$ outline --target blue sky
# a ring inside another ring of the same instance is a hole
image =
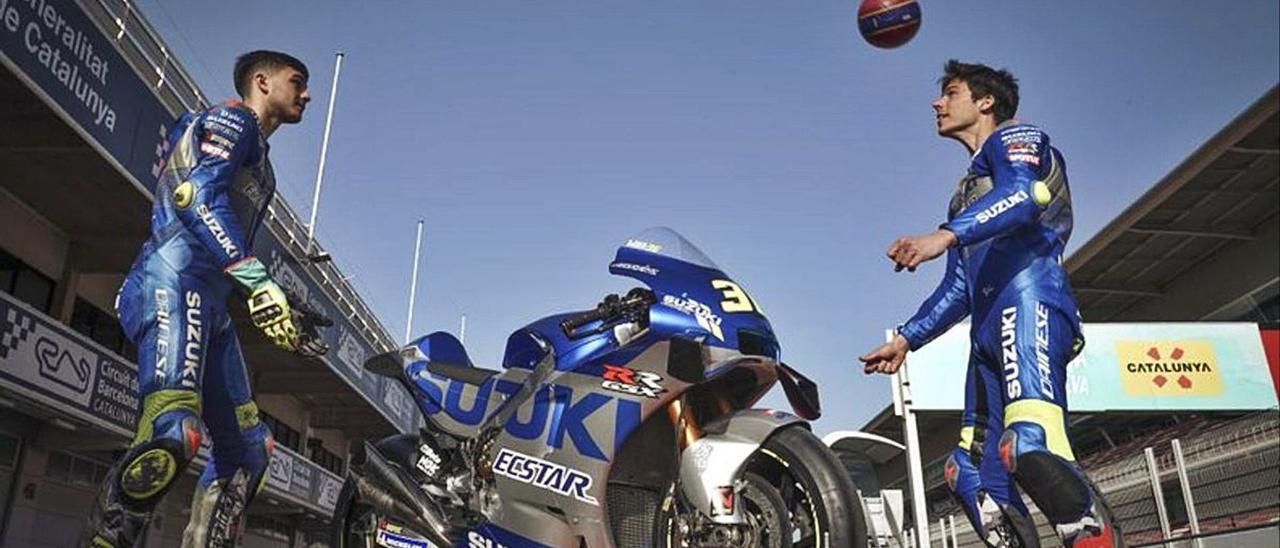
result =
[[[910,315],[942,274],[934,263],[913,274],[895,274],[882,252],[895,236],[928,231],[942,220],[952,187],[967,165],[964,149],[935,135],[930,105],[942,64],[951,57],[1012,69],[1023,85],[1019,117],[1042,126],[1065,155],[1077,213],[1073,251],[1280,78],[1280,5],[1273,1],[1201,2],[922,2],[923,26],[913,42],[896,50],[874,50],[857,36],[855,1],[763,1],[217,2],[142,0],[141,8],[210,97],[231,97],[230,69],[236,54],[259,47],[289,51],[311,65],[313,101],[303,125],[283,128],[271,139],[282,194],[305,219],[309,212],[335,51],[346,51],[319,213],[318,237],[396,338],[403,334],[416,219],[427,221],[414,331],[457,330],[460,314],[468,314],[467,344],[476,363],[497,367],[507,334],[527,322],[555,312],[590,307],[605,293],[630,287],[606,272],[616,244],[647,226],[670,225],[697,244],[766,307],[789,362],[819,382],[826,410],[817,431],[858,427],[889,401],[888,381],[864,376],[854,357],[883,340],[883,330]],[[784,405],[779,393],[765,403]]]

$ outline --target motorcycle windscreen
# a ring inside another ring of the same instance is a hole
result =
[[[661,227],[646,230],[626,240],[617,250],[609,269],[612,274],[633,278],[646,284],[657,295],[657,306],[652,308],[651,320],[654,325],[706,335],[703,343],[736,350],[749,354],[779,359],[776,338],[768,321],[758,303],[696,246],[672,229]]]

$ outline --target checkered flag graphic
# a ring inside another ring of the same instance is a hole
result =
[[[26,341],[34,327],[34,319],[30,316],[19,313],[17,309],[10,308],[4,320],[0,322],[0,359],[6,359],[9,353],[17,348],[20,343]]]

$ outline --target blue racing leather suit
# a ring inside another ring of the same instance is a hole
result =
[[[954,233],[958,244],[948,251],[944,279],[915,315],[897,329],[915,351],[969,315],[971,319],[971,345],[960,443],[946,463],[945,476],[978,532],[991,545],[1001,544],[989,529],[1002,514],[1025,517],[1029,514],[1014,485],[1016,480],[1055,525],[1077,523],[1091,512],[1094,499],[1088,481],[1076,466],[1066,432],[1065,367],[1084,345],[1078,311],[1061,258],[1072,229],[1072,207],[1063,158],[1044,132],[1032,125],[1011,121],[1004,123],[980,146],[951,200],[947,222],[940,227]]]
[[[237,519],[261,485],[274,443],[252,400],[245,364],[226,304],[235,284],[226,271],[251,257],[251,245],[276,188],[265,141],[253,112],[237,102],[230,102],[181,117],[167,139],[168,154],[156,191],[150,233],[118,295],[117,307],[125,333],[139,348],[139,385],[142,407],[134,442],[106,481],[91,516],[84,545],[131,547],[156,505],[180,475],[201,444],[201,420],[211,437],[211,455],[199,483],[183,545],[229,545]]]

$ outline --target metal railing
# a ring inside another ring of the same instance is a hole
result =
[[[268,209],[268,224],[285,236],[281,240],[299,262],[312,276],[350,323],[360,331],[375,350],[381,352],[399,348],[400,344],[390,337],[389,332],[354,289],[349,284],[346,277],[332,260],[318,263],[307,260],[309,250],[315,254],[324,250],[318,243],[309,246],[304,225],[288,203],[278,196]]]
[[[1270,410],[1203,426],[1183,435],[1179,441],[1182,447],[1186,485],[1184,491],[1172,440],[1161,439],[1154,449],[1159,456],[1153,458],[1165,508],[1158,504],[1142,448],[1088,471],[1106,498],[1129,544],[1165,544],[1175,541],[1191,545],[1193,539],[1247,530],[1265,523],[1273,527],[1280,521],[1280,413]],[[966,524],[951,530],[955,543],[948,541],[949,546],[980,548],[984,545]],[[1049,546],[1058,544],[1055,534],[1030,500],[1025,500],[1038,524],[1042,545]],[[943,502],[934,506],[930,514],[934,521],[954,515],[958,522],[967,523],[957,504]],[[1170,523],[1170,533],[1166,535],[1161,521]],[[1182,494],[1190,493],[1190,505]]]
[[[137,74],[143,77],[172,114],[204,108],[209,104],[204,95],[186,70],[177,60],[154,28],[129,0],[77,0],[81,7],[108,37],[114,38],[116,49],[125,57]]]

